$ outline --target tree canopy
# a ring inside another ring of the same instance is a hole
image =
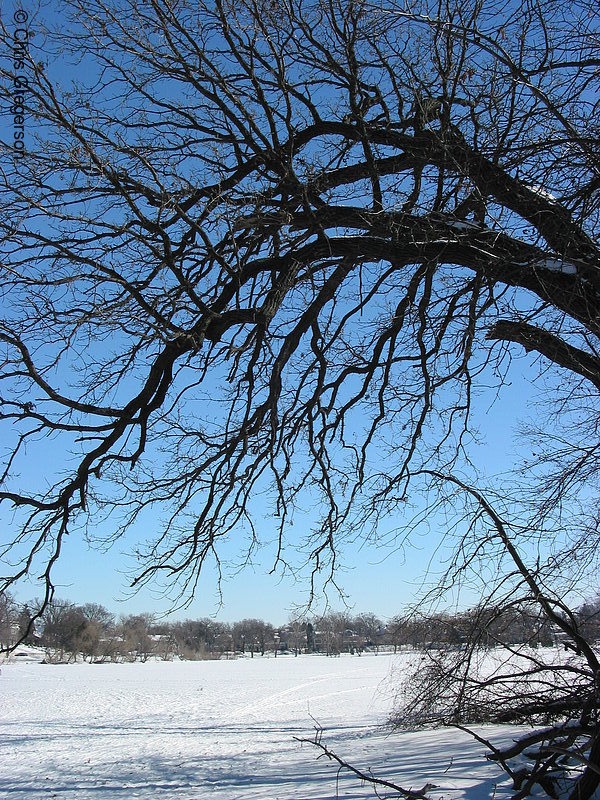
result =
[[[292,546],[302,546],[316,574],[334,575],[336,555],[344,535],[370,535],[383,515],[398,513],[417,479],[435,481],[468,463],[469,421],[474,387],[495,370],[500,384],[516,352],[536,353],[565,383],[551,399],[567,423],[584,423],[577,436],[541,445],[543,515],[558,509],[567,492],[596,491],[600,287],[598,225],[600,193],[598,13],[592,2],[531,1],[516,14],[514,2],[420,2],[324,0],[127,2],[69,2],[59,16],[32,15],[27,57],[16,53],[15,21],[3,19],[4,44],[16,58],[1,67],[4,90],[14,96],[16,76],[26,77],[24,153],[8,135],[2,146],[0,234],[2,238],[1,397],[3,438],[2,501],[13,535],[2,557],[13,566],[2,587],[42,572],[48,601],[53,595],[52,570],[69,531],[95,541],[105,517],[114,540],[151,511],[155,537],[140,544],[134,586],[155,579],[178,584],[183,598],[193,592],[206,561],[220,565],[220,543],[227,537],[244,537],[249,559],[260,541],[263,509],[278,518],[280,567]],[[295,508],[305,503],[316,509],[320,520],[301,542],[289,531]],[[21,465],[51,452],[51,464],[34,480]],[[586,530],[585,564],[595,558],[594,518]]]

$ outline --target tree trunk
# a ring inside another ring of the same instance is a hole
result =
[[[596,729],[590,752],[588,763],[583,773],[576,783],[574,788],[567,800],[588,800],[594,793],[600,784],[600,731]]]

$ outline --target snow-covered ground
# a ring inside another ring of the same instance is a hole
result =
[[[131,800],[201,800],[206,797],[221,800],[329,800],[335,798],[374,798],[373,790],[350,775],[337,776],[336,766],[319,756],[315,747],[299,743],[294,737],[313,737],[317,724],[324,729],[323,740],[334,752],[362,768],[407,787],[420,788],[426,783],[436,784],[433,796],[445,800],[478,800],[510,794],[498,767],[486,761],[483,747],[455,729],[391,733],[382,727],[393,704],[395,678],[406,656],[378,655],[332,658],[310,656],[168,663],[46,665],[23,660],[0,665],[0,797],[9,800]],[[490,731],[497,741],[510,738],[510,732]]]

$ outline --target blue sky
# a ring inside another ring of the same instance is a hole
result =
[[[432,579],[443,566],[444,548],[436,553],[441,537],[434,519],[404,547],[354,543],[343,544],[340,549],[340,568],[336,579],[346,595],[346,604],[355,612],[372,611],[385,620],[401,612],[422,592],[427,571]],[[308,599],[309,571],[300,569],[295,576],[279,569],[271,575],[276,550],[274,544],[266,545],[257,553],[254,565],[236,570],[232,565],[222,585],[222,597],[218,595],[215,570],[207,569],[192,602],[173,614],[178,618],[212,616],[227,622],[249,617],[263,618],[276,624],[285,622],[296,609],[304,607]],[[141,524],[105,552],[92,549],[77,535],[68,536],[55,572],[56,595],[76,603],[99,602],[118,615],[148,611],[161,616],[171,611],[173,602],[156,587],[146,587],[132,595],[128,587],[129,548],[150,533]],[[518,452],[523,453],[524,443],[515,436],[515,424],[531,415],[536,392],[530,378],[538,371],[528,356],[514,360],[506,383],[496,397],[496,389],[484,391],[475,401],[472,422],[480,430],[480,443],[471,450],[475,464],[488,478],[511,470]],[[313,610],[323,611],[328,601],[332,609],[343,609],[344,603],[331,585],[325,595],[318,591]],[[296,515],[290,540],[309,529],[311,520]],[[230,541],[223,551],[224,560],[236,565],[240,555],[235,543]],[[31,584],[22,587],[16,598],[22,601],[33,599],[40,592]],[[43,463],[31,464],[33,478],[39,480]],[[462,596],[460,605],[469,605],[476,597]],[[263,530],[269,535],[267,518]]]
[[[400,612],[416,598],[428,567],[434,572],[443,566],[443,552],[435,552],[440,538],[433,519],[428,528],[415,535],[410,545],[403,548],[355,542],[342,544],[339,552],[340,566],[336,579],[346,595],[348,605],[356,611],[372,611],[385,619]],[[136,542],[152,535],[152,519],[147,517],[106,552],[90,549],[85,540],[73,533],[66,541],[54,574],[57,596],[79,603],[99,602],[116,613],[154,612],[159,614],[168,612],[173,603],[157,589],[145,588],[132,597],[128,593],[129,552]],[[276,550],[272,541],[257,553],[253,565],[239,570],[231,568],[222,585],[222,597],[218,596],[214,571],[207,569],[195,597],[188,607],[177,612],[177,616],[203,616],[217,614],[218,618],[229,621],[246,617],[260,617],[276,623],[284,622],[293,610],[306,604],[310,572],[300,568],[295,576],[280,570],[271,575]],[[528,445],[515,439],[515,424],[528,416],[533,393],[528,376],[537,373],[529,357],[519,357],[513,363],[508,382],[497,396],[494,388],[483,392],[474,402],[472,425],[480,429],[481,443],[470,449],[475,466],[488,477],[507,471],[513,466],[515,453],[523,451]],[[39,484],[57,463],[58,455],[49,443],[34,459],[23,464],[24,481]],[[288,533],[291,539],[308,531],[313,523],[309,513],[303,518],[297,513],[294,528]],[[240,554],[234,541],[222,553],[224,562],[234,565],[239,562]],[[22,601],[34,599],[41,591],[34,583],[22,587],[17,598]],[[327,598],[333,608],[342,608],[342,602],[333,587],[329,587]],[[3,527],[3,538],[12,536],[9,512],[0,521]],[[274,536],[273,521],[266,518],[263,523],[267,540]],[[318,593],[315,610],[324,609],[325,597]]]

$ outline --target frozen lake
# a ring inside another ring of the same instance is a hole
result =
[[[310,656],[168,663],[46,665],[34,663],[1,664],[0,683],[0,797],[12,800],[128,800],[135,797],[144,800],[260,799],[329,800],[333,798],[374,798],[373,789],[350,776],[337,776],[336,766],[319,755],[315,747],[300,744],[294,737],[313,737],[317,724],[324,728],[323,741],[337,754],[362,768],[411,788],[421,788],[426,782],[435,784],[434,798],[475,800],[509,794],[497,767],[485,761],[484,748],[465,735],[452,729],[392,734],[382,728],[392,707],[395,686],[394,671],[402,671],[402,656],[379,655],[332,658]]]

